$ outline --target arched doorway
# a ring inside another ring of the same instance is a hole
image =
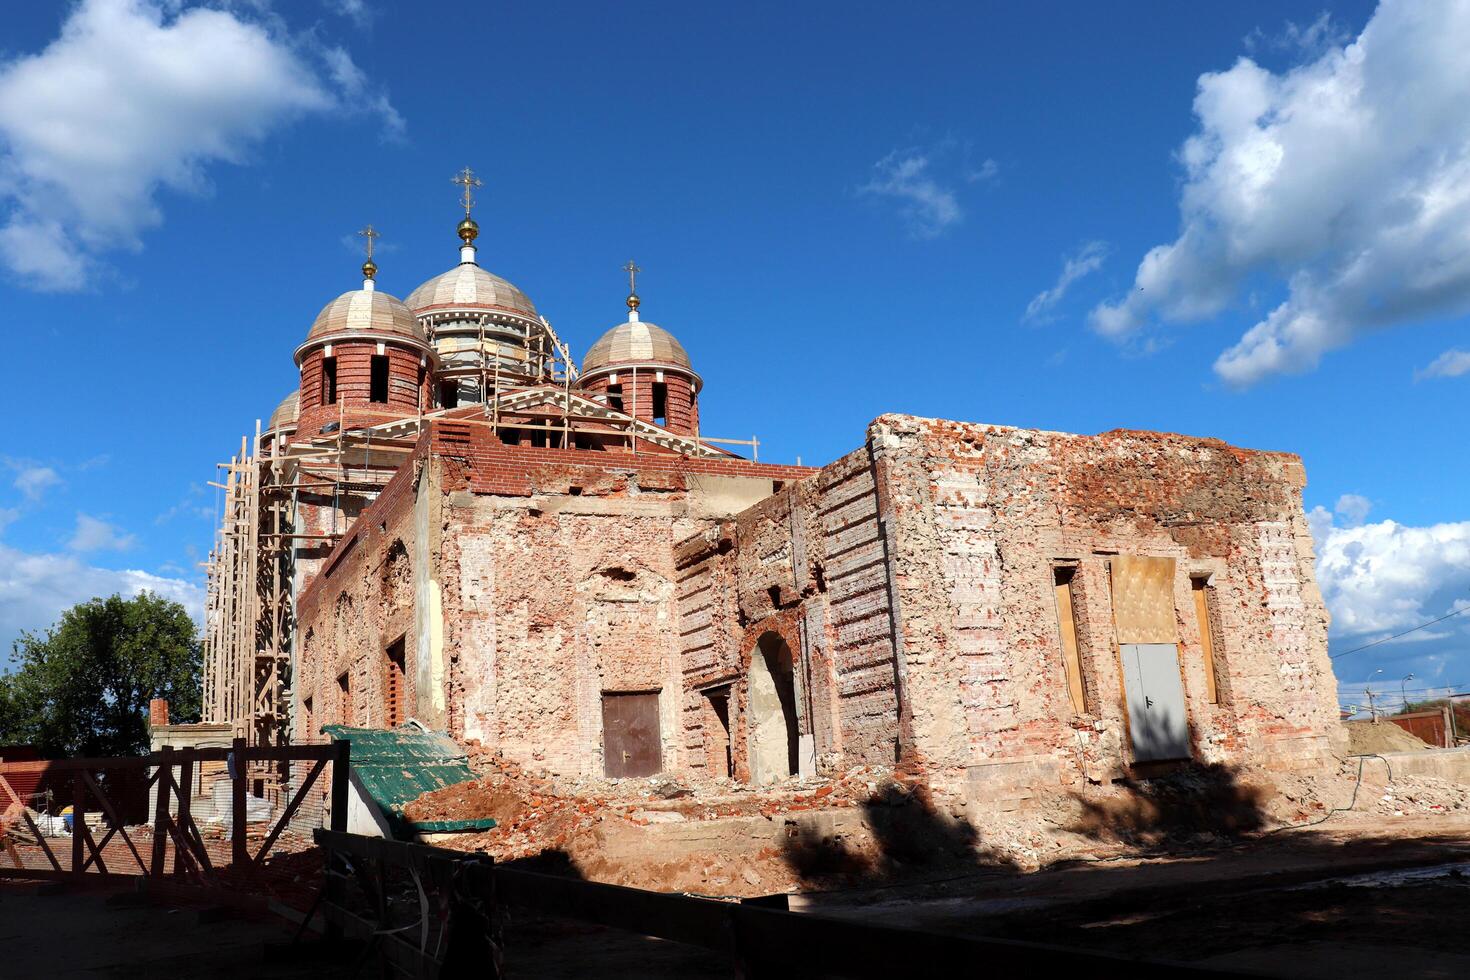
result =
[[[749,765],[752,784],[760,785],[773,783],[799,773],[798,724],[795,695],[793,657],[789,646],[777,633],[769,632],[761,636],[752,654],[748,686],[748,723]]]

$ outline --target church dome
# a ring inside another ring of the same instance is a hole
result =
[[[326,305],[317,316],[303,345],[339,340],[362,339],[400,339],[427,346],[427,339],[423,328],[408,307],[397,298],[374,289],[361,289],[346,292]]]
[[[271,432],[287,429],[295,429],[299,413],[299,391],[293,390],[284,398],[270,416],[266,429]]]
[[[539,320],[537,311],[529,298],[513,284],[485,270],[473,262],[464,262],[456,267],[427,281],[409,294],[405,304],[415,314],[421,315],[446,310],[496,311],[512,313],[534,320]]]
[[[690,358],[680,342],[668,331],[650,322],[631,320],[611,328],[591,347],[583,361],[582,370],[586,374],[623,365],[668,367],[694,374]]]

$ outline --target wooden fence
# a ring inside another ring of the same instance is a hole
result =
[[[74,879],[84,876],[186,879],[191,884],[219,885],[224,866],[232,878],[257,872],[330,765],[331,828],[345,831],[350,742],[282,747],[251,747],[238,738],[232,748],[169,748],[141,757],[0,762],[0,875],[17,878]],[[250,846],[250,764],[262,762],[303,765],[288,803],[266,819],[263,838],[256,847]],[[216,808],[214,802],[195,799],[198,773],[209,763],[229,782],[229,814],[211,813],[212,821],[228,827],[228,850],[200,830],[200,807]],[[48,785],[51,810],[70,804],[70,832],[56,832],[57,813],[40,813],[14,786],[24,783]],[[151,819],[137,820],[137,789],[151,807]],[[120,787],[127,787],[128,800],[121,797]]]

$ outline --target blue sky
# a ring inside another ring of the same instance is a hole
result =
[[[290,355],[324,302],[357,284],[355,230],[370,221],[382,232],[379,286],[399,296],[456,262],[454,172],[468,163],[482,175],[480,262],[522,287],[579,352],[622,316],[623,262],[637,258],[645,316],[677,333],[707,381],[701,415],[710,434],[761,438],[763,460],[825,462],[859,444],[865,422],[885,410],[1090,433],[1121,426],[1170,430],[1302,454],[1338,652],[1470,604],[1470,464],[1463,424],[1470,381],[1470,229],[1469,12],[1463,4],[760,4],[392,4],[370,0],[213,3],[89,0],[9,10],[0,55],[0,318],[10,350],[0,394],[8,423],[0,443],[0,643],[93,591],[150,586],[194,603],[216,508],[212,469],[296,382]],[[1470,687],[1470,614],[1338,662],[1345,692],[1369,677]]]

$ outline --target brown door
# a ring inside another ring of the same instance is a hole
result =
[[[653,775],[661,770],[661,745],[658,710],[658,693],[604,693],[603,698],[605,772],[608,777],[632,777]]]

